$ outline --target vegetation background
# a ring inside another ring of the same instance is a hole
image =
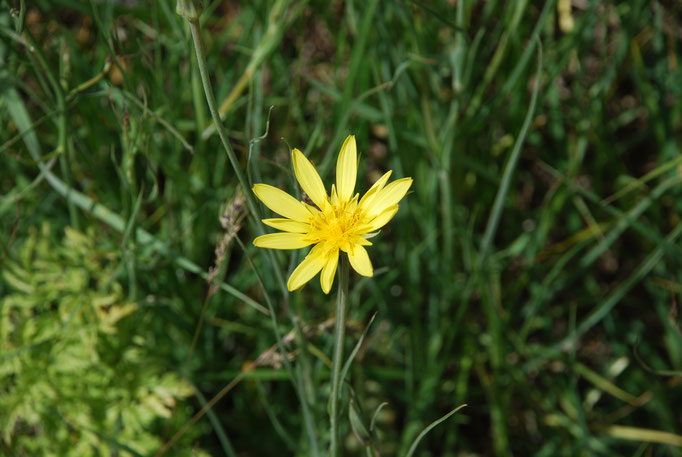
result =
[[[291,168],[290,148],[299,147],[314,161],[329,186],[340,142],[352,132],[362,154],[358,189],[365,190],[385,170],[416,179],[398,214],[369,251],[377,272],[371,280],[352,275],[347,355],[377,313],[351,366],[341,414],[344,455],[365,455],[367,444],[380,454],[404,456],[422,429],[463,402],[468,405],[425,435],[414,456],[568,456],[579,455],[682,456],[682,336],[678,303],[681,291],[682,3],[656,0],[442,1],[373,0],[359,1],[205,1],[200,23],[209,71],[233,148],[248,179],[299,193]],[[3,0],[0,13],[0,455],[12,456],[206,455],[253,456],[326,454],[328,439],[327,410],[334,304],[314,280],[297,293],[283,295],[272,273],[277,267],[285,278],[303,252],[279,253],[272,258],[250,245],[260,229],[246,218],[243,195],[212,124],[187,23],[170,1]],[[285,337],[293,372],[277,352],[272,320],[264,303],[273,296],[277,328]],[[372,420],[372,436],[356,439]]]

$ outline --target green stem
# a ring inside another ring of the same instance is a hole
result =
[[[339,447],[338,425],[339,415],[340,380],[341,368],[343,362],[343,346],[345,330],[345,316],[347,304],[349,270],[348,261],[343,255],[340,259],[340,264],[338,273],[339,281],[339,285],[337,299],[336,320],[335,325],[335,340],[333,364],[331,401],[330,414],[331,439],[330,450],[330,457],[340,456]]]
[[[179,0],[177,10],[180,15],[186,18],[189,24],[197,60],[197,64],[201,78],[208,106],[218,134],[245,196],[250,218],[260,235],[265,233],[260,220],[260,212],[240,164],[228,140],[227,133],[220,117],[207,68],[204,46],[200,34],[199,13],[194,3],[190,0]],[[291,379],[299,395],[306,428],[314,457],[318,455],[318,449],[314,430],[313,417],[307,403],[299,377],[295,377]],[[283,276],[273,252],[269,250],[268,255],[277,281],[280,286],[285,300],[288,298],[288,290]],[[271,306],[271,318],[275,317],[273,308]],[[301,334],[300,330],[297,326],[297,332]]]
[[[511,181],[518,164],[521,148],[526,138],[534,115],[541,82],[543,63],[541,42],[538,41],[538,56],[536,76],[536,84],[532,94],[530,104],[525,119],[505,167],[495,200],[492,207],[482,240],[478,258],[478,267],[481,268],[484,264],[490,247],[498,227],[505,200],[510,187]]]
[[[193,40],[199,70],[208,106],[216,128],[229,160],[245,195],[250,218],[260,235],[265,233],[259,221],[260,217],[260,212],[255,200],[253,194],[250,190],[248,182],[237,158],[228,140],[227,133],[222,123],[216,104],[216,102],[206,64],[205,50],[200,35],[200,28],[198,16],[194,16],[186,15],[189,24]],[[282,289],[284,296],[287,296],[286,284],[272,252],[270,258],[277,281]]]
[[[263,293],[268,308],[275,336],[282,359],[284,365],[289,375],[302,407],[302,412],[307,435],[311,445],[312,457],[318,457],[319,453],[313,417],[308,406],[299,369],[296,374],[288,355],[283,338],[280,332],[276,314],[273,302],[266,288],[262,278],[242,241],[236,235],[235,239],[242,250],[247,260],[251,266]],[[303,333],[301,328],[294,321],[297,333],[301,339]]]
[[[196,53],[197,62],[208,106],[214,121],[219,136],[235,173],[240,184],[243,189],[250,212],[251,219],[258,219],[259,212],[253,196],[249,189],[248,183],[237,158],[228,140],[226,132],[219,115],[211,83],[206,66],[206,60],[204,48],[200,35],[199,24],[198,19],[188,19]],[[254,220],[255,225],[258,226],[257,220]]]
[[[59,115],[57,124],[58,132],[58,143],[56,151],[58,152],[60,168],[66,182],[70,188],[74,187],[72,170],[71,169],[70,157],[67,145],[67,120],[66,101],[64,91],[58,80],[52,71],[39,45],[27,28],[26,34],[29,51],[33,53],[42,67],[53,90]],[[79,229],[79,223],[78,214],[75,205],[68,199],[67,204],[70,216],[70,225],[76,229]]]

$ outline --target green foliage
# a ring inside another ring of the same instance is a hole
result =
[[[139,318],[138,305],[125,299],[121,285],[113,278],[120,259],[109,250],[98,244],[93,227],[84,234],[67,227],[62,240],[55,240],[46,222],[40,229],[33,228],[16,254],[16,261],[6,260],[3,270],[3,279],[9,291],[0,301],[0,348],[0,427],[6,455],[62,455],[97,456],[124,449],[146,455],[161,446],[157,428],[174,413],[183,415],[183,408],[177,409],[177,402],[192,393],[191,387],[172,373],[164,372],[162,365],[148,352],[149,336]]]
[[[336,155],[345,136],[355,133],[361,157],[357,188],[364,191],[385,171],[416,180],[394,220],[372,242],[373,279],[351,275],[344,379],[353,389],[343,389],[340,426],[344,456],[365,453],[352,428],[380,454],[454,457],[459,455],[534,456],[630,455],[679,456],[682,353],[680,306],[682,299],[682,168],[682,55],[680,2],[659,0],[485,1],[463,0],[260,0],[236,2],[203,0],[199,36],[205,45],[206,65],[232,150],[249,183],[264,182],[300,195],[291,171],[290,146],[303,150],[330,186]],[[113,453],[114,441],[146,456],[182,432],[165,454],[188,453],[191,445],[219,455],[324,455],[329,440],[328,411],[333,302],[313,283],[290,295],[279,285],[306,252],[262,252],[250,244],[263,228],[247,205],[233,200],[242,190],[212,122],[188,24],[169,0],[5,0],[0,7],[0,278],[1,313],[0,453]],[[427,425],[462,403],[469,405],[434,428]],[[194,422],[188,420],[210,403],[212,408]],[[284,335],[283,359],[274,333]]]

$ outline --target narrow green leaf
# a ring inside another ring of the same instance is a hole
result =
[[[434,428],[438,425],[446,420],[451,416],[464,407],[468,404],[462,404],[445,415],[430,424],[419,434],[410,447],[405,457],[411,457],[414,453],[420,441]]]

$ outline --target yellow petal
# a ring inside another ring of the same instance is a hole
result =
[[[330,292],[333,282],[338,263],[339,253],[338,249],[335,249],[329,256],[322,270],[320,278],[321,283],[321,287],[324,293],[327,294]]]
[[[312,242],[305,240],[305,235],[297,233],[275,233],[260,236],[254,239],[253,243],[256,247],[275,249],[299,249],[310,245]]]
[[[348,257],[351,265],[355,271],[361,275],[369,277],[373,277],[373,268],[366,249],[358,244],[352,244],[348,253]]]
[[[281,231],[295,233],[307,233],[311,230],[310,224],[289,219],[283,218],[272,218],[270,219],[263,219],[262,222],[267,225]]]
[[[382,190],[392,173],[390,169],[389,171],[376,181],[373,185],[365,194],[359,202],[359,206],[362,207],[371,205],[371,202],[378,192]]]
[[[352,213],[355,211],[358,206],[358,204],[359,194],[355,194],[347,206],[347,212]]]
[[[338,196],[340,201],[348,201],[352,197],[356,181],[357,171],[357,154],[355,136],[349,135],[343,144],[340,151],[337,162],[336,175],[336,185]]]
[[[311,214],[301,202],[285,192],[275,187],[264,184],[257,184],[253,186],[253,191],[256,195],[270,210],[287,218],[303,222],[308,220]]]
[[[319,208],[323,208],[327,200],[327,195],[322,181],[318,173],[312,164],[303,154],[300,150],[294,148],[292,155],[294,170],[298,181],[304,191]]]
[[[320,210],[314,206],[311,205],[305,202],[302,202],[303,204],[313,216],[314,216],[320,213]]]
[[[336,192],[336,187],[333,183],[332,186],[330,200],[332,206],[336,206],[339,204],[339,200],[337,190]]]
[[[361,227],[359,231],[363,233],[367,233],[375,231],[379,229],[385,225],[394,217],[398,210],[399,206],[396,204],[386,209],[378,215],[368,224]]]
[[[412,178],[402,178],[391,183],[379,192],[365,208],[369,216],[377,216],[390,207],[396,205],[405,195],[409,189],[413,181]]]
[[[361,236],[357,236],[353,238],[353,243],[356,243],[362,246],[371,246],[373,243],[369,241],[365,237]]]
[[[287,283],[287,287],[290,292],[298,289],[315,276],[325,266],[327,259],[321,255],[321,250],[320,245],[316,245],[305,258],[296,268],[292,273]]]

